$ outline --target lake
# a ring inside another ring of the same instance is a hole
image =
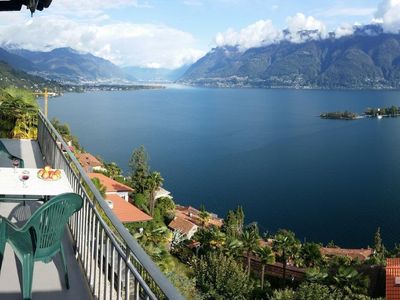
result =
[[[375,231],[380,225],[384,241],[389,247],[400,240],[400,118],[364,119],[353,121],[321,120],[318,116],[321,112],[347,110],[361,113],[368,107],[400,106],[400,91],[348,91],[180,88],[173,87],[168,89],[119,92],[94,92],[79,94],[73,93],[49,100],[49,117],[55,117],[68,124],[86,150],[108,161],[116,161],[126,172],[132,150],[143,144],[149,153],[151,169],[160,171],[165,180],[165,188],[171,191],[177,203],[199,207],[202,203],[209,210],[224,218],[228,209],[243,205],[247,222],[257,221],[262,231],[274,232],[281,227],[293,230],[300,239],[327,243],[332,240],[343,247],[361,247],[372,246]]]

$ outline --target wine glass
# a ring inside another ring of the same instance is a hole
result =
[[[14,175],[16,172],[16,170],[20,163],[18,159],[14,158],[12,160],[12,164],[14,168]]]
[[[20,181],[22,181],[24,189],[25,188],[27,187],[26,182],[29,179],[30,175],[29,171],[25,170],[23,171],[22,171],[19,177]]]

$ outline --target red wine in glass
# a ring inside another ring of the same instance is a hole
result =
[[[24,189],[25,188],[27,187],[26,182],[29,178],[30,176],[29,171],[26,171],[26,170],[22,172],[20,176],[20,180],[22,181]]]

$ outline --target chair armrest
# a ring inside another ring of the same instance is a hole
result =
[[[18,227],[7,219],[7,218],[1,216],[0,219],[1,217],[1,222],[5,222],[6,224],[6,226],[8,226],[12,228],[13,230],[18,231],[21,229]]]
[[[2,217],[0,217],[1,218],[1,222],[3,222],[5,223],[6,231],[9,232],[7,231],[11,230],[11,232],[16,232],[23,233],[28,230],[26,229],[28,228],[23,228],[26,226],[21,227],[21,228],[16,226],[16,225],[11,222],[6,218]]]

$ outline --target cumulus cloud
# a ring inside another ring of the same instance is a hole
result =
[[[326,26],[322,22],[311,16],[306,16],[301,13],[299,13],[286,19],[286,29],[284,32],[274,27],[271,20],[260,20],[239,31],[228,29],[226,32],[217,34],[215,40],[217,46],[229,45],[230,46],[237,46],[242,50],[254,47],[264,46],[282,41],[284,39],[297,43],[305,41],[307,39],[316,39],[326,37],[327,33]]]
[[[355,25],[347,24],[343,24],[341,25],[335,29],[334,34],[335,32],[335,37],[338,38],[345,36],[347,36],[353,34],[355,30]]]
[[[183,31],[163,25],[149,24],[136,24],[128,22],[97,22],[76,20],[63,16],[49,14],[43,17],[39,15],[32,19],[26,19],[14,13],[6,13],[0,21],[0,43],[17,45],[32,50],[49,50],[59,47],[71,47],[79,51],[86,52],[108,59],[119,65],[128,65],[173,68],[179,67],[186,63],[192,63],[205,53],[196,48],[196,41],[192,35]]]
[[[238,32],[232,29],[228,29],[225,33],[218,33],[215,39],[217,46],[229,45],[232,46],[238,46],[243,49],[247,49],[253,47],[257,47],[269,44],[274,43],[281,39],[281,31],[277,30],[273,25],[271,20],[260,20],[253,24],[252,24]]]
[[[398,33],[400,29],[400,0],[385,0],[381,1],[375,14],[375,21],[382,24],[385,31]]]
[[[292,17],[288,17],[286,21],[287,25],[287,33],[288,31],[287,39],[291,41],[297,43],[302,42],[306,39],[314,39],[326,37],[327,33],[326,27],[323,22],[318,20],[312,16],[306,16],[302,13],[298,13]],[[308,35],[304,35],[304,31],[308,31]]]

